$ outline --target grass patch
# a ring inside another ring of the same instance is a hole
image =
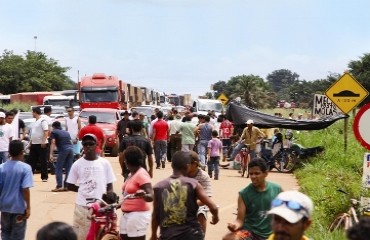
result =
[[[348,130],[348,143],[347,152],[344,151],[344,120],[340,120],[328,128],[323,130],[315,131],[301,131],[295,134],[299,139],[299,143],[306,147],[312,147],[321,145],[325,147],[325,152],[318,156],[310,159],[302,163],[298,169],[296,169],[294,173],[298,181],[302,191],[308,194],[313,200],[315,204],[315,209],[313,219],[313,223],[306,234],[313,239],[318,239],[337,240],[346,239],[343,232],[328,233],[327,228],[329,224],[335,217],[339,213],[347,211],[350,205],[349,199],[354,198],[359,199],[362,191],[361,187],[362,167],[364,154],[366,151],[357,141],[354,136],[352,129],[352,119],[350,119]],[[341,189],[349,193],[348,196],[336,190]]]
[[[315,206],[313,217],[313,222],[306,234],[308,236],[313,239],[338,240],[346,240],[344,231],[332,232],[328,232],[327,228],[331,222],[339,213],[346,212],[350,205],[350,198],[360,199],[360,196],[370,196],[370,190],[361,187],[363,158],[366,151],[358,142],[355,137],[352,130],[353,116],[348,119],[347,140],[347,151],[344,150],[344,120],[340,120],[335,123],[326,129],[313,131],[293,131],[296,142],[306,147],[322,146],[326,147],[324,153],[306,160],[302,160],[294,172],[300,186],[302,192],[304,192],[313,199]],[[288,113],[293,111],[291,109],[274,109],[264,110],[263,112],[273,115],[273,113],[278,112],[282,113],[284,117],[288,118]],[[304,109],[295,109],[295,116],[299,113],[308,114]],[[348,196],[336,190],[341,189],[349,193]]]

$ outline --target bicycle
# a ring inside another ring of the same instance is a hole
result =
[[[289,148],[281,148],[279,152],[273,156],[273,160],[275,168],[280,172],[284,173],[288,173],[292,172],[297,162],[297,157],[296,152]]]
[[[355,224],[359,222],[359,220],[356,209],[358,209],[358,207],[360,203],[360,201],[356,199],[350,199],[350,207],[347,212],[338,214],[335,219],[331,222],[328,228],[328,231],[332,232],[333,231],[340,230],[342,229],[346,231],[347,230]],[[340,189],[336,191],[340,192],[348,195],[348,193]]]
[[[240,172],[242,177],[244,177],[245,172],[247,172],[247,178],[249,178],[249,171],[248,166],[250,158],[250,146],[245,144],[245,147],[242,148],[235,158],[235,161],[240,162]]]
[[[119,202],[112,203],[110,204],[102,199],[94,198],[87,198],[86,200],[88,204],[89,208],[91,224],[89,233],[87,239],[102,240],[121,240],[117,225],[117,218],[116,209],[120,208],[120,207],[125,200],[128,199],[138,198],[137,194],[128,194]],[[100,206],[103,205],[103,207]]]

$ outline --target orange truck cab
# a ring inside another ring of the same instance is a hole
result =
[[[122,104],[125,102],[125,86],[122,80],[119,80],[117,76],[108,76],[103,73],[96,73],[91,76],[86,76],[82,77],[78,84],[79,96],[80,109],[89,108],[104,108],[121,109]]]

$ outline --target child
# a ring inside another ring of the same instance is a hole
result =
[[[89,214],[88,218],[91,220],[91,224],[88,233],[86,237],[86,240],[95,240],[101,225],[105,225],[107,219],[106,218],[106,214],[105,212],[101,212],[98,210],[107,205],[105,204],[111,205],[109,204],[114,204],[118,202],[118,197],[116,193],[114,192],[103,193],[102,200],[105,202],[97,201],[90,204],[89,205]],[[110,232],[118,234],[117,223],[117,216],[113,208],[113,212],[109,212],[109,217],[112,221]]]
[[[30,166],[24,162],[24,144],[19,140],[14,140],[9,143],[9,153],[12,158],[0,165],[0,200],[1,222],[1,235],[2,239],[24,239],[26,230],[27,220],[30,215],[30,187],[33,187],[33,174]]]
[[[218,134],[217,130],[213,130],[212,133],[212,138],[208,143],[208,152],[207,157],[208,173],[211,179],[212,177],[213,169],[215,172],[214,180],[218,180],[219,178],[219,164],[220,156],[222,156],[222,142],[217,138]]]

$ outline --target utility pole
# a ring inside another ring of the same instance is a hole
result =
[[[37,43],[36,45],[37,40],[37,36],[34,36],[34,52],[36,52],[37,48]]]

